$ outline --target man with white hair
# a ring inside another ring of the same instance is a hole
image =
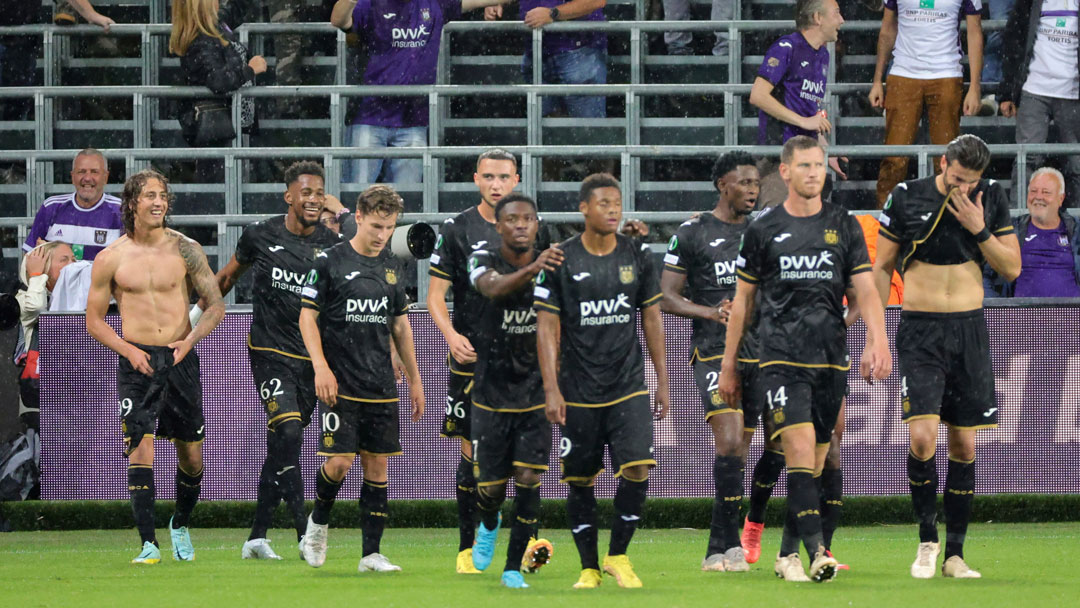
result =
[[[1023,297],[1080,297],[1080,233],[1077,229],[1077,219],[1061,211],[1066,192],[1064,175],[1052,167],[1043,167],[1034,172],[1028,186],[1027,203],[1028,213],[1013,219],[1019,241],[1022,260],[1022,270],[1015,282],[1009,283],[987,266],[984,266],[984,276],[988,295]]]

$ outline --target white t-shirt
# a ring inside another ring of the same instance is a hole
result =
[[[1080,99],[1080,76],[1078,62],[1078,13],[1080,9],[1080,0],[1043,0],[1041,10],[1041,18],[1028,75],[1022,89],[1029,93],[1055,98]]]
[[[893,63],[889,73],[893,75],[916,79],[962,78],[963,72],[961,64],[962,52],[959,35],[959,23],[967,15],[978,15],[982,7],[982,0],[885,0],[884,7],[897,13],[898,30],[893,52]]]

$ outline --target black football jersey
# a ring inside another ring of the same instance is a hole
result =
[[[942,195],[937,189],[934,176],[899,183],[888,197],[880,218],[879,235],[901,245],[896,266],[902,274],[913,259],[937,265],[950,265],[973,261],[981,266],[983,257],[975,236],[966,230],[946,207],[949,195]],[[980,180],[968,196],[973,202],[981,192],[986,226],[996,237],[1015,233],[1010,216],[1008,199],[1003,188],[995,180]]]
[[[764,367],[777,364],[848,369],[843,299],[852,275],[871,270],[864,237],[856,220],[840,207],[824,202],[821,212],[809,217],[794,217],[781,205],[761,213],[747,228],[736,264],[739,278],[758,286],[760,365]]]
[[[487,300],[470,287],[467,269],[468,256],[474,251],[497,245],[502,241],[493,224],[483,218],[476,207],[472,207],[454,217],[446,219],[440,231],[435,249],[430,259],[429,276],[450,280],[454,309],[452,320],[454,329],[472,341],[478,338],[479,321],[484,315]]]
[[[686,275],[689,300],[703,306],[718,308],[723,300],[733,298],[736,285],[736,261],[740,242],[749,222],[734,224],[721,221],[711,213],[705,213],[682,224],[670,240],[664,259],[664,270]],[[691,361],[698,359],[708,360],[722,356],[725,348],[726,326],[716,322],[693,318],[693,337],[691,347]],[[753,340],[749,336],[744,339],[744,348],[740,348],[740,359],[747,351],[747,343]]]
[[[509,297],[490,301],[481,320],[482,337],[476,346],[477,358],[472,395],[473,406],[496,411],[528,411],[544,407],[544,393],[538,361],[536,337],[537,327],[537,315],[533,305],[533,287],[530,283]],[[476,250],[470,257],[468,264],[470,280],[474,287],[476,279],[493,270],[504,276],[520,270],[502,256],[498,248]]]
[[[325,357],[339,384],[339,396],[354,401],[379,402],[398,402],[397,393],[389,343],[393,318],[407,313],[408,304],[403,285],[403,264],[387,250],[374,257],[360,255],[347,241],[317,255],[303,290],[302,306],[319,311],[318,319]]]
[[[615,250],[605,256],[595,256],[586,250],[578,235],[559,245],[565,256],[563,264],[554,272],[541,272],[535,281],[534,302],[535,310],[557,313],[561,320],[561,348],[560,387],[567,404],[596,406],[609,405],[646,392],[643,357],[636,329],[636,310],[660,303],[661,296],[658,273],[647,246],[622,235],[616,235],[617,243]]]
[[[250,266],[253,277],[253,316],[248,342],[252,349],[274,352],[294,358],[308,359],[298,325],[301,291],[317,254],[341,242],[340,237],[322,225],[316,226],[314,232],[306,237],[293,234],[285,227],[285,216],[281,215],[246,226],[237,244],[235,256],[240,265]]]

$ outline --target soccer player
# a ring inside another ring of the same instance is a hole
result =
[[[497,202],[495,213],[501,244],[476,250],[468,260],[470,284],[491,303],[484,310],[482,339],[477,343],[477,360],[472,393],[472,433],[481,521],[472,555],[475,568],[485,571],[494,557],[495,541],[500,525],[499,508],[505,499],[507,479],[515,478],[515,514],[501,584],[511,588],[528,588],[521,575],[523,557],[539,518],[541,473],[547,470],[551,440],[551,426],[544,413],[544,392],[538,365],[536,343],[537,315],[533,308],[532,289],[535,277],[542,271],[552,272],[562,263],[562,251],[553,245],[541,253],[534,248],[538,226],[536,203],[524,194],[512,193]],[[540,538],[533,556],[545,562],[551,556],[551,543]]]
[[[120,356],[117,375],[117,386],[133,514],[143,547],[132,563],[155,564],[162,558],[155,535],[153,458],[155,437],[173,439],[177,454],[175,510],[169,524],[174,559],[189,561],[195,557],[187,525],[200,491],[203,472],[202,443],[205,431],[196,343],[211,332],[224,317],[225,307],[213,273],[199,244],[166,226],[171,201],[166,178],[149,168],[127,178],[122,195],[122,212],[125,234],[96,255],[87,303],[86,322],[88,334]],[[192,287],[206,303],[206,311],[194,327],[189,323],[188,312]],[[111,296],[118,304],[124,339],[104,321]]]
[[[339,236],[318,222],[325,200],[323,168],[315,162],[301,161],[288,166],[284,175],[287,213],[248,226],[240,236],[235,254],[216,276],[222,294],[227,294],[245,272],[253,268],[253,318],[247,345],[252,375],[267,417],[267,444],[266,457],[259,477],[256,511],[249,538],[242,547],[242,559],[281,559],[270,546],[267,531],[278,503],[284,500],[292,516],[298,542],[306,529],[303,484],[299,462],[304,430],[310,421],[316,405],[314,372],[299,330],[300,293],[316,255],[340,242]]]
[[[418,422],[424,411],[424,393],[415,357],[411,328],[407,316],[408,303],[402,283],[403,265],[386,248],[404,206],[401,197],[389,186],[375,185],[362,192],[356,204],[357,234],[351,239],[318,254],[303,289],[299,325],[304,344],[313,362],[316,396],[329,407],[322,411],[322,440],[318,454],[327,458],[318,473],[314,505],[300,549],[309,566],[320,567],[326,560],[329,515],[345,477],[359,454],[364,477],[360,495],[363,537],[363,555],[357,570],[383,572],[401,570],[379,551],[388,511],[387,456],[401,454],[398,417],[398,399],[390,346],[391,337],[406,368],[413,422]]]
[[[477,341],[487,300],[470,286],[467,269],[468,257],[473,251],[497,244],[500,238],[495,226],[494,208],[500,199],[511,193],[519,180],[516,159],[511,153],[492,148],[479,156],[474,177],[481,199],[477,205],[444,222],[430,261],[427,306],[433,320],[443,335],[449,348],[448,363],[450,378],[447,390],[445,416],[441,434],[445,437],[461,439],[461,456],[456,475],[459,534],[459,550],[456,562],[456,571],[461,574],[478,574],[472,555],[476,529],[476,483],[470,438],[470,385],[473,380],[477,355],[474,345]],[[445,298],[448,289],[452,292],[455,313],[451,321]]]
[[[874,278],[882,302],[889,296],[891,273],[897,266],[904,276],[904,301],[896,340],[901,376],[902,417],[909,426],[911,444],[907,464],[914,510],[919,524],[920,544],[910,574],[916,578],[932,578],[940,548],[936,524],[936,497],[938,478],[935,457],[939,421],[948,427],[948,467],[944,505],[947,534],[942,576],[978,579],[981,575],[963,560],[963,548],[975,487],[976,430],[996,426],[997,410],[987,331],[982,309],[983,293],[981,266],[984,258],[994,270],[1011,282],[1021,273],[1021,255],[1003,188],[995,181],[981,179],[991,157],[985,142],[973,135],[961,135],[949,143],[940,161],[941,172],[937,176],[902,182],[894,188],[883,209]]]
[[[653,425],[641,351],[636,330],[636,311],[640,309],[647,347],[657,375],[657,418],[667,416],[669,397],[662,321],[658,304],[662,296],[657,273],[647,247],[617,233],[623,210],[619,181],[609,174],[592,174],[581,183],[579,208],[585,220],[585,231],[560,245],[565,258],[558,270],[538,274],[534,294],[538,320],[538,347],[548,420],[562,425],[560,448],[562,481],[569,484],[567,511],[583,569],[574,588],[596,588],[601,582],[597,544],[595,478],[603,469],[603,450],[607,444],[618,487],[614,498],[615,516],[603,569],[623,587],[642,587],[626,553],[645,503],[649,468],[655,465],[652,443]]]
[[[751,339],[745,340],[739,358],[744,391],[747,397],[741,404],[729,404],[721,400],[716,387],[724,351],[725,325],[736,283],[735,262],[740,242],[748,224],[747,219],[755,205],[760,186],[760,178],[753,156],[736,150],[722,155],[713,166],[713,183],[720,194],[714,209],[682,224],[670,240],[661,281],[664,298],[661,304],[662,311],[693,319],[693,336],[690,359],[703,404],[705,419],[713,433],[716,449],[713,472],[716,495],[713,507],[711,530],[702,570],[708,571],[746,571],[750,568],[740,539],[738,518],[743,495],[743,472],[748,444],[761,413],[761,400],[752,398],[752,383],[756,373],[756,346]],[[681,295],[689,284],[688,298]]]
[[[864,240],[857,222],[839,207],[820,201],[826,165],[824,148],[813,138],[798,135],[784,144],[780,172],[790,190],[785,203],[759,216],[747,229],[736,261],[738,280],[726,336],[725,350],[718,387],[725,403],[736,403],[741,395],[735,359],[760,285],[759,360],[759,390],[764,393],[774,428],[773,437],[780,437],[787,467],[788,511],[779,554],[773,570],[787,581],[828,581],[834,577],[839,563],[827,553],[823,538],[817,479],[821,472],[847,385],[848,362],[843,298],[850,285],[867,325],[867,339],[861,362],[861,373],[868,381],[886,377],[891,371],[882,304],[876,299]],[[809,580],[803,568],[798,550],[800,538],[812,559]]]

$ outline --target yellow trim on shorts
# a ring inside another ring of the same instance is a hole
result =
[[[257,351],[268,352],[272,352],[287,357],[307,361],[311,361],[310,357],[292,354],[283,351],[268,347],[257,347],[252,344],[250,333],[247,338],[247,345],[249,349]]]
[[[340,399],[343,399],[354,402],[377,404],[398,403],[400,398],[374,399],[367,399],[354,397],[350,397],[339,394],[336,396]]]
[[[781,450],[765,449],[762,451],[769,452],[774,453],[774,454],[783,456],[785,451]]]
[[[945,425],[951,429],[960,430],[973,430],[977,431],[980,430],[997,428],[999,424],[995,423],[982,425],[968,426],[963,426],[953,425],[947,422],[944,422]]]
[[[597,408],[610,406],[630,399],[637,396],[648,395],[648,390],[641,391],[635,392],[609,402],[596,404],[587,403],[565,402],[567,406],[590,408]]]
[[[315,455],[321,456],[328,457],[348,457],[350,456],[354,458],[359,454],[356,452],[334,453],[329,452],[317,451]],[[328,480],[333,481],[329,477],[322,473],[324,477]],[[339,481],[334,483],[340,483],[340,479]],[[322,469],[320,465],[320,472]]]
[[[533,305],[535,306],[539,305],[552,310],[556,312],[561,312],[561,309],[553,305],[538,300],[534,300]]]
[[[474,386],[474,380],[470,380],[463,391],[465,395],[470,395]],[[470,403],[471,401],[471,396],[470,398]]]
[[[475,374],[472,372],[467,372],[455,370],[452,365],[458,363],[452,360],[452,356],[449,352],[447,355],[447,364],[449,371],[453,374],[463,376],[471,377]]]
[[[819,448],[827,446],[831,446],[831,442],[825,442],[823,443],[815,443],[815,448]]]
[[[654,459],[643,459],[622,464],[619,469],[614,475],[615,479],[622,476],[625,469],[633,466],[646,465],[653,466],[653,467],[657,466],[657,461]]]
[[[743,429],[744,433],[749,433],[753,434],[756,430],[756,427],[745,427],[745,425]]]
[[[527,463],[519,461],[512,461],[512,466],[514,466],[531,469],[545,471],[549,470],[549,466],[541,464]]]
[[[385,457],[401,455],[404,453],[400,450],[394,452],[384,453],[373,452],[366,450],[359,450],[357,455],[365,456],[381,456]]]
[[[182,440],[172,437],[159,437],[155,435],[154,438],[157,439],[163,439],[168,441],[173,444],[180,443],[191,445],[198,445],[202,444],[205,440],[205,436],[197,441],[186,441]]]
[[[708,357],[703,357],[700,355],[697,347],[695,347],[690,357],[690,363],[692,364],[696,362],[705,362],[714,360],[719,359],[723,359],[724,354],[716,355]]]
[[[902,422],[906,424],[914,420],[933,418],[941,419],[939,414],[921,414],[919,415],[912,416],[902,419]]]
[[[728,407],[722,409],[710,411],[705,414],[705,420],[708,421],[712,416],[720,414],[743,414],[743,410]]]
[[[449,274],[441,270],[434,266],[429,266],[429,276],[431,272],[435,272],[444,276],[448,279],[452,278]],[[435,277],[438,278],[443,278],[441,277]]]
[[[506,483],[511,477],[507,477],[500,480],[491,481],[483,482],[477,482],[477,487],[486,487],[502,485],[506,484]]]
[[[846,365],[824,364],[813,364],[801,363],[783,360],[772,360],[774,361],[763,362],[759,362],[759,367],[763,368],[774,365],[784,365],[801,368],[822,369],[834,369],[840,371],[850,371],[850,362]]]
[[[488,411],[502,413],[520,413],[529,412],[545,408],[547,404],[541,404],[522,409],[500,408],[493,408],[479,403],[473,400],[472,405],[481,409]]]
[[[267,422],[267,426],[270,427],[277,421],[281,419],[288,418],[292,418],[301,419],[300,413],[296,412],[287,412],[269,419]]]
[[[804,422],[784,427],[784,428],[777,430],[770,436],[770,440],[774,440],[781,435],[785,431],[806,426],[811,426],[814,424],[811,422]]]

